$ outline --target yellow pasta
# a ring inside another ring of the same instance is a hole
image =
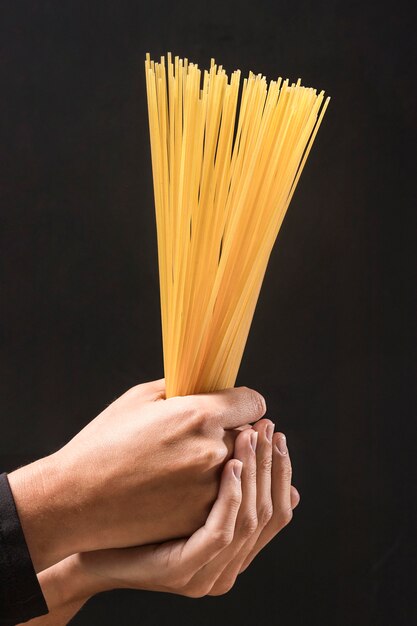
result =
[[[265,76],[249,73],[240,92],[240,71],[234,71],[229,79],[224,69],[212,60],[210,69],[202,74],[197,65],[167,53],[167,63],[163,57],[156,64],[147,53],[145,65],[157,233],[164,363],[167,397],[215,390],[234,386],[270,254],[329,101],[323,93],[280,78],[267,84]]]

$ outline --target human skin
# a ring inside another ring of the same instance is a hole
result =
[[[224,468],[218,497],[204,525],[188,540],[176,540],[161,544],[122,550],[107,550],[75,555],[39,574],[39,579],[51,614],[29,621],[29,626],[64,626],[91,596],[102,591],[118,588],[129,588],[168,592],[193,597],[225,594],[234,584],[238,575],[245,569],[257,554],[291,519],[293,510],[299,502],[298,492],[291,485],[291,465],[283,433],[273,434],[274,425],[267,419],[258,422],[253,429],[243,430],[236,439],[235,460],[230,460]]]
[[[33,563],[36,571],[41,571],[73,554],[102,549],[143,545],[191,535],[204,523],[218,492],[220,472],[225,462],[231,457],[238,428],[257,421],[264,415],[266,408],[264,398],[254,390],[242,387],[211,393],[165,399],[164,379],[133,387],[110,405],[59,451],[11,473],[8,477]]]

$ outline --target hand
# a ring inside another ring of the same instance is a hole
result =
[[[243,466],[243,503],[240,509],[237,524],[241,529],[236,534],[234,543],[220,557],[223,563],[222,573],[208,592],[210,596],[225,594],[234,584],[238,575],[244,571],[260,551],[291,521],[294,508],[299,504],[300,496],[295,487],[291,485],[292,469],[285,436],[281,433],[274,433],[274,424],[269,420],[263,419],[252,427],[257,434],[256,455],[249,456]],[[237,438],[235,455],[240,459],[244,454],[241,439]],[[199,586],[205,582],[197,577],[194,582],[199,594]]]
[[[243,387],[212,393],[164,399],[164,381],[160,380],[134,387],[114,402],[58,452],[8,475],[35,569],[39,571],[75,552],[144,544],[191,534],[203,523],[216,496],[221,467],[231,455],[237,433],[232,429],[258,420],[265,412],[265,402],[258,393]]]
[[[51,624],[65,623],[92,594],[116,588],[133,588],[169,592],[192,597],[199,597],[207,594],[216,595],[227,592],[234,583],[238,574],[245,569],[259,551],[288,523],[299,500],[298,492],[290,485],[291,471],[289,456],[282,444],[285,438],[279,433],[274,436],[274,446],[272,442],[273,424],[268,420],[263,420],[256,425],[256,431],[246,430],[237,437],[235,454],[237,458],[228,462],[223,471],[219,494],[205,524],[189,540],[177,540],[158,545],[126,549],[107,550],[75,555],[41,573],[39,577],[51,614],[32,622],[44,626]],[[257,437],[258,443],[255,456],[253,448]]]
[[[182,540],[127,550],[102,551],[79,555],[79,562],[84,570],[97,579],[95,592],[116,588],[134,588],[175,593],[192,597],[225,594],[234,584],[237,577],[250,563],[256,555],[292,519],[292,511],[299,502],[298,492],[291,485],[291,465],[288,452],[280,452],[277,446],[285,442],[285,437],[279,433],[272,438],[274,426],[269,420],[263,420],[256,425],[256,430],[248,429],[240,433],[236,440],[235,461],[229,461],[224,470],[218,498],[205,524],[188,541]],[[237,481],[233,472],[239,462],[242,473],[241,482]]]

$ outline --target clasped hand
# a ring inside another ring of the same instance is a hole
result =
[[[10,481],[32,557],[50,610],[76,602],[81,603],[99,591],[121,587],[166,591],[194,597],[225,593],[262,548],[288,523],[299,500],[298,492],[291,485],[291,465],[284,435],[275,432],[273,422],[262,418],[266,409],[264,399],[257,392],[243,387],[207,394],[164,399],[164,380],[134,387],[114,402],[58,452],[10,475]],[[37,517],[44,498],[48,498],[49,516]],[[36,488],[40,491],[37,506],[30,494]]]

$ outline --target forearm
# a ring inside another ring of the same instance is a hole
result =
[[[55,455],[51,455],[19,469],[9,474],[8,478],[22,527],[36,573],[44,570],[52,565],[61,561],[66,557],[85,548],[83,544],[83,532],[78,523],[79,511],[78,495],[79,489],[76,484],[72,484],[71,473],[61,466]]]

